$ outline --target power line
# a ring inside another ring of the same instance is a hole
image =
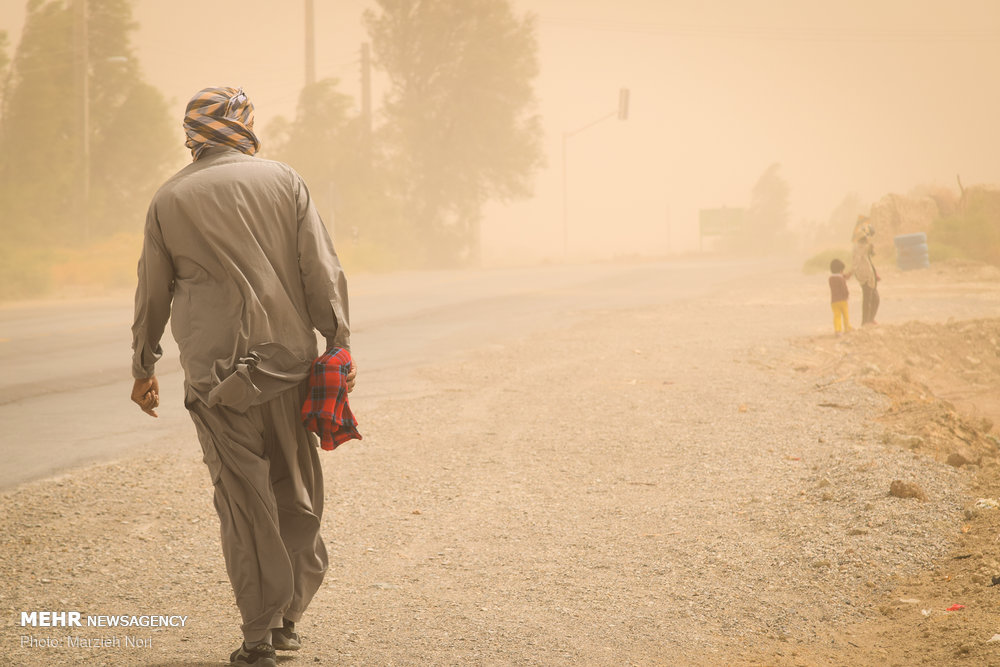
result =
[[[713,26],[644,24],[607,20],[564,17],[540,17],[539,22],[554,28],[616,32],[661,36],[804,42],[888,42],[892,43],[919,42],[1000,42],[1000,34],[996,31],[987,32],[961,31],[875,30],[846,32],[833,30],[788,28],[768,26]]]

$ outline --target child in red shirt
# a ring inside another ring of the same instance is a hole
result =
[[[829,283],[831,294],[831,305],[833,313],[835,334],[839,336],[844,332],[853,330],[849,323],[848,306],[848,299],[849,293],[847,279],[851,274],[844,274],[845,265],[840,259],[833,259],[830,264],[830,272]]]

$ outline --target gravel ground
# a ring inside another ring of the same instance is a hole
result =
[[[408,665],[843,664],[867,664],[847,628],[880,622],[882,601],[912,574],[929,569],[954,548],[976,473],[894,445],[879,417],[889,400],[852,379],[825,384],[799,363],[802,338],[827,331],[826,278],[780,273],[662,309],[588,313],[582,324],[478,351],[419,372],[423,395],[354,406],[365,438],[323,455],[328,491],[325,533],[332,561],[327,579],[300,627],[306,647],[280,664]],[[9,620],[3,627],[3,665],[205,665],[222,663],[239,641],[238,618],[222,561],[208,478],[192,431],[188,455],[136,457],[23,486],[0,496],[0,600]],[[997,293],[952,285],[952,294],[921,288],[918,277],[889,274],[901,295],[910,283],[906,308],[883,286],[883,313],[904,320],[916,298],[924,319],[996,315]],[[180,614],[188,617],[184,628],[32,628],[19,627],[21,610],[78,610],[86,614]],[[892,480],[918,481],[927,501],[889,496]],[[116,638],[124,644],[105,648],[67,645],[67,636]],[[53,647],[25,645],[23,637],[60,643]]]

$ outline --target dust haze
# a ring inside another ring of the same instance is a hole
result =
[[[845,2],[830,6],[779,0],[759,3],[573,0],[519,0],[514,10],[536,15],[540,66],[535,89],[544,130],[545,167],[536,174],[533,197],[508,204],[488,204],[482,235],[483,261],[488,265],[686,253],[699,250],[698,213],[701,208],[748,207],[755,182],[775,162],[788,185],[788,226],[807,247],[814,228],[827,222],[837,205],[853,195],[863,210],[887,193],[906,193],[920,186],[935,185],[955,190],[958,173],[967,184],[1000,182],[1000,165],[991,158],[1000,148],[995,122],[1000,105],[1000,91],[991,83],[999,53],[1000,10],[994,2]],[[243,85],[257,104],[258,127],[266,156],[271,118],[292,115],[305,78],[304,3],[236,2],[224,0],[207,7],[192,0],[135,3],[137,57],[150,82],[166,93],[177,121],[178,159],[182,164],[180,120],[187,97],[205,85]],[[367,37],[360,17],[373,3],[340,0],[315,3],[316,77],[339,77],[342,90],[360,103],[359,51]],[[563,163],[563,135],[615,110],[620,87],[632,93],[628,121],[607,120],[569,138]],[[0,8],[0,22],[15,43],[24,11],[17,1]],[[376,111],[385,86],[376,70],[372,93]]]
[[[312,187],[346,265],[351,297],[352,352],[361,369],[351,404],[365,439],[322,454],[328,501],[322,528],[331,556],[326,581],[300,625],[306,645],[292,664],[458,664],[683,665],[915,664],[919,661],[994,664],[1000,494],[1000,165],[999,4],[991,0],[779,1],[511,0],[517,15],[533,14],[538,56],[534,109],[543,130],[530,196],[485,201],[477,261],[419,269],[362,265],[357,237],[330,216],[325,182]],[[133,227],[104,245],[64,249],[56,267],[69,286],[49,299],[0,303],[0,594],[10,611],[77,608],[92,614],[176,613],[191,618],[185,630],[136,634],[152,646],[85,654],[108,665],[217,663],[240,635],[202,453],[183,402],[184,378],[170,332],[157,368],[163,400],[155,421],[128,402],[129,328],[142,218]],[[253,101],[264,158],[294,118],[306,77],[304,1],[134,2],[134,53],[148,82],[167,97],[177,135],[168,172],[190,162],[181,122],[188,97],[203,86],[241,85]],[[362,16],[375,2],[315,0],[315,78],[337,78],[351,116],[361,112],[361,47],[370,40]],[[850,264],[851,230],[858,215],[871,216],[882,298],[877,325],[861,327],[862,288],[850,279],[850,332],[834,335],[827,273],[833,254]],[[23,627],[0,627],[0,652],[15,664],[79,665],[81,651],[23,643]],[[767,240],[703,236],[703,211],[770,214]],[[932,233],[943,219],[929,268],[910,271],[896,265],[894,236]],[[24,12],[21,0],[0,4],[0,24],[16,47]],[[377,122],[391,84],[376,66],[370,92]],[[105,267],[121,267],[114,282],[96,288]],[[332,156],[309,150],[302,159],[320,164]]]

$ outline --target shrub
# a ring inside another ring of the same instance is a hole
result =
[[[803,265],[803,272],[807,274],[828,273],[830,270],[830,264],[833,259],[840,259],[849,268],[851,264],[851,258],[852,254],[850,249],[827,249],[813,256],[805,261]]]
[[[929,259],[932,262],[942,262],[953,259],[966,257],[965,253],[961,249],[942,243],[928,243]]]
[[[52,282],[51,269],[56,257],[52,251],[44,248],[0,245],[0,300],[9,300],[29,298],[43,295],[51,289]]]
[[[54,291],[86,289],[88,293],[99,293],[104,290],[134,287],[136,280],[136,268],[142,244],[141,236],[134,234],[119,234],[88,245],[75,248],[57,248],[10,244],[0,247],[0,300],[15,300],[46,296]]]
[[[1000,266],[1000,193],[985,190],[971,191],[963,209],[951,215],[935,220],[928,235],[928,244],[931,249],[932,257],[941,252],[934,249],[937,245],[948,249],[945,253],[958,253],[953,255],[976,260]]]
[[[136,283],[136,269],[142,246],[142,237],[137,234],[119,234],[80,248],[68,249],[61,252],[59,261],[52,266],[53,283],[55,288],[74,287],[83,287],[94,290],[133,287]]]

